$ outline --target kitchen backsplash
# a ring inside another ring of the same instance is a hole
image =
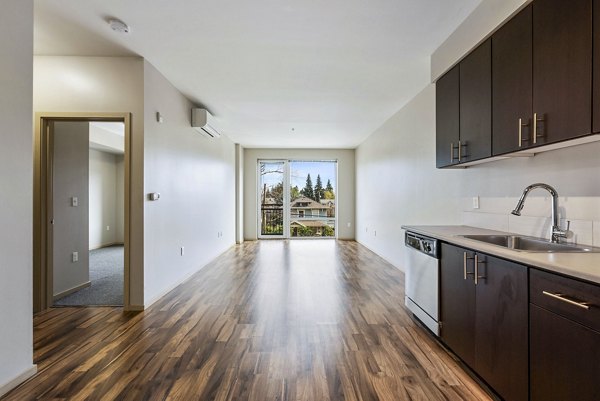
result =
[[[547,196],[537,196],[532,192],[527,199],[521,216],[515,216],[510,213],[517,203],[519,197],[479,197],[479,209],[473,209],[473,197],[462,198],[462,224],[466,225],[546,238],[550,237],[551,217],[551,198]],[[565,228],[569,219],[571,235],[566,241],[580,244],[600,246],[600,197],[559,197],[558,203],[561,228]]]

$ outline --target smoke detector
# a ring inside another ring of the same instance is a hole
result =
[[[130,27],[122,21],[117,19],[110,19],[108,22],[112,30],[119,33],[124,33],[126,34],[130,32]]]

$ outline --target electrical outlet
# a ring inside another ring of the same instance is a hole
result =
[[[480,207],[480,202],[479,196],[476,196],[472,198],[472,208],[475,209],[479,209]]]
[[[78,252],[72,252],[72,262],[77,262],[78,260]]]
[[[183,246],[181,246],[180,249],[180,255],[183,256],[184,256],[185,251]]]
[[[106,227],[106,231],[110,231],[110,227],[108,224]]]

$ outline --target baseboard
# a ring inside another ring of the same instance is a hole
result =
[[[144,305],[130,305],[124,308],[125,311],[131,312],[135,312],[142,311],[145,309]]]
[[[366,245],[362,242],[357,239],[355,242],[359,243],[359,244],[375,254],[386,262],[399,270],[404,273],[405,273],[405,271],[403,267],[397,265],[386,258]],[[404,244],[401,245],[404,246]]]
[[[37,365],[32,365],[32,366],[4,384],[0,384],[0,397],[1,397],[22,383],[30,378],[37,373]]]
[[[201,270],[206,266],[222,255],[230,250],[236,244],[232,244],[232,245],[214,257],[208,262],[204,265],[199,268],[188,273],[175,283],[171,285],[144,303],[144,306],[146,309],[169,293],[170,292],[187,281],[195,274]]]
[[[123,246],[125,244],[122,242],[111,242],[113,243],[109,243],[97,246],[97,247],[90,248],[89,251],[96,250],[108,247],[119,245]]]
[[[82,289],[90,286],[92,282],[88,281],[80,285],[76,286],[72,288],[59,293],[53,296],[53,300],[56,301],[67,296],[72,294]]]

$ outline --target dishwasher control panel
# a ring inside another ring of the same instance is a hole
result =
[[[435,258],[439,258],[438,249],[438,240],[417,234],[410,232],[405,232],[405,245],[410,248],[417,250],[423,253]]]

